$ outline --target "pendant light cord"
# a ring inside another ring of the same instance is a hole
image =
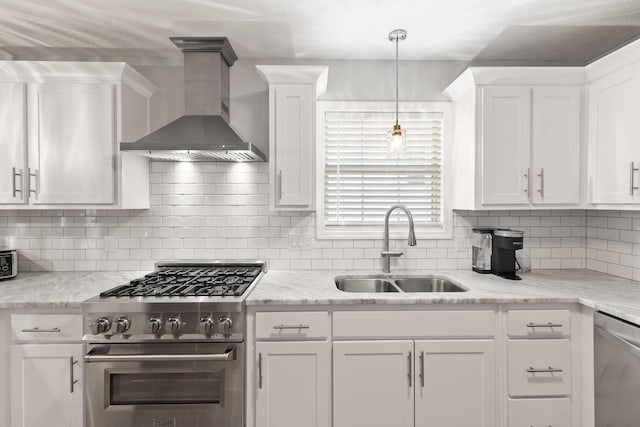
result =
[[[398,57],[399,59],[398,53],[399,35],[396,35],[396,40],[395,38],[396,46],[396,125],[398,125],[399,124],[398,119],[398,114],[399,116],[398,110],[399,110],[398,106],[399,102],[399,74]]]

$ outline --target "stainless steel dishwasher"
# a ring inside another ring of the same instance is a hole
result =
[[[640,423],[640,326],[625,321],[597,311],[594,315],[594,355],[595,389],[595,427],[637,427]]]

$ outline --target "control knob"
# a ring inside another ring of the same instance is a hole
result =
[[[149,330],[152,334],[157,335],[161,333],[162,323],[161,319],[155,317],[151,317],[147,322],[147,326]]]
[[[213,332],[214,326],[214,322],[212,318],[208,316],[207,316],[200,318],[200,323],[202,328],[205,335],[211,335]]]
[[[92,329],[92,331],[94,335],[103,334],[107,332],[111,329],[111,320],[105,317],[100,317],[94,323],[90,325]]]
[[[171,317],[166,321],[165,326],[165,328],[166,332],[171,334],[178,335],[183,325],[179,317]]]
[[[218,319],[217,326],[217,330],[221,333],[226,335],[230,333],[233,323],[231,319],[228,317],[222,317]]]
[[[115,326],[115,333],[122,334],[129,330],[130,326],[130,322],[128,318],[123,316],[119,316],[121,317],[116,318],[114,322]]]

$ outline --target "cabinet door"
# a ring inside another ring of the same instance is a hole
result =
[[[578,87],[535,87],[533,91],[532,138],[532,184],[531,195],[533,203],[540,204],[578,204],[580,200],[580,126],[581,108],[580,95],[582,90]]]
[[[275,181],[275,208],[311,209],[313,200],[313,189],[312,184],[314,177],[313,152],[314,130],[313,104],[316,100],[313,96],[313,85],[297,84],[278,84],[274,88],[275,108],[274,126],[275,130]]]
[[[333,342],[333,391],[334,427],[414,427],[413,341],[360,341],[358,342]]]
[[[82,378],[82,361],[83,353],[81,344],[71,344],[63,345],[45,344],[43,345],[13,345],[11,351],[12,391],[12,410],[11,415],[13,427],[82,427],[83,423]]]
[[[114,202],[115,164],[115,95],[114,86],[110,84],[58,83],[44,83],[30,86],[29,103],[29,148],[30,188],[33,192],[29,203],[40,204],[110,204]]]
[[[640,167],[640,121],[637,116],[640,109],[640,65],[633,65],[594,82],[589,86],[589,163],[588,170],[591,198],[591,203],[640,203],[640,190],[631,191],[632,183],[640,187],[640,173],[631,171],[633,161],[635,167]]]
[[[28,196],[25,191],[26,153],[26,98],[25,83],[9,83],[1,82],[0,87],[0,118],[1,122],[0,131],[0,176],[0,204],[25,204]]]
[[[258,370],[256,404],[256,427],[330,427],[330,421],[330,344],[326,342],[257,342],[256,347]]]
[[[482,204],[528,204],[530,188],[530,152],[531,98],[530,89],[526,87],[497,87],[482,87],[482,148],[481,153],[482,200]]]
[[[491,340],[462,340],[458,341],[416,341],[415,346],[416,369],[415,376],[416,391],[415,404],[415,427],[451,426],[462,427],[495,427],[496,423],[496,403],[497,393],[495,379],[496,375],[495,358],[495,342]]]

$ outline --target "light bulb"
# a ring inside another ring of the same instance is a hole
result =
[[[398,158],[406,152],[406,131],[402,129],[399,124],[395,124],[393,130],[388,132],[387,137],[387,157],[392,158]]]

